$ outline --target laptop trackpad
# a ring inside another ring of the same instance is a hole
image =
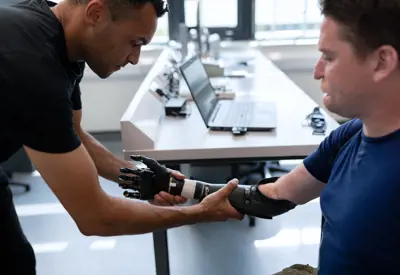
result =
[[[272,102],[256,102],[253,106],[253,114],[252,119],[250,123],[251,126],[260,127],[276,127],[276,104]]]

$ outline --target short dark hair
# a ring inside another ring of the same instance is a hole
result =
[[[356,54],[361,57],[365,57],[369,53],[383,45],[390,45],[400,54],[400,0],[319,0],[320,9],[323,15],[332,19],[340,24],[342,28],[341,35],[344,40],[350,42],[355,50]]]
[[[167,2],[163,0],[106,0],[108,3],[111,13],[114,14],[114,10],[117,13],[121,11],[120,8],[123,8],[127,6],[137,7],[139,8],[143,5],[148,4],[152,4],[156,12],[158,18],[162,17],[165,13],[169,11],[169,8]]]
[[[169,7],[166,0],[105,0],[108,6],[113,20],[115,20],[119,18],[121,14],[123,14],[127,7],[132,7],[139,8],[146,4],[152,4],[156,12],[157,17],[159,18],[169,11]],[[78,4],[86,4],[91,0],[69,0],[72,2]]]

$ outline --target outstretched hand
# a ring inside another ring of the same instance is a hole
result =
[[[202,209],[202,221],[225,221],[231,219],[242,220],[244,217],[244,215],[236,210],[229,202],[229,195],[236,189],[238,185],[238,179],[233,179],[227,183],[227,185],[215,192],[205,197],[199,205]]]
[[[164,176],[164,175],[169,177],[170,173],[174,177],[183,180],[187,177],[178,171],[167,168],[159,163],[155,160],[144,156],[139,155],[131,155],[131,159],[135,161],[139,161],[143,163],[158,176]],[[179,196],[175,196],[163,191],[155,195],[153,199],[148,201],[154,205],[163,206],[171,206],[186,203],[187,199],[183,197]]]

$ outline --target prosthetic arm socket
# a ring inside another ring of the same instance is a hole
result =
[[[229,199],[231,205],[243,214],[266,219],[271,219],[276,216],[280,215],[289,211],[296,207],[295,203],[285,200],[278,200],[272,199],[266,196],[259,191],[259,185],[275,182],[279,178],[275,177],[270,178],[266,178],[253,185],[240,185],[230,194]],[[174,187],[169,189],[169,193],[182,196],[188,198],[196,199],[200,200],[224,187],[226,184],[215,184],[198,181],[189,180],[181,181],[174,180],[170,181],[176,183]]]

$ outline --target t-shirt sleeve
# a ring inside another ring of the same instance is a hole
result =
[[[6,84],[2,87],[8,87],[7,95],[8,99],[7,110],[8,124],[6,128],[11,130],[11,136],[16,139],[22,144],[39,151],[54,153],[63,153],[72,151],[78,147],[81,143],[74,128],[73,119],[73,112],[71,103],[69,90],[73,89],[72,83],[59,63],[53,60],[49,57],[35,56],[35,54],[31,54],[11,53],[1,59],[7,70],[2,70],[2,81]]]
[[[75,83],[74,89],[71,96],[72,109],[75,110],[81,110],[82,108],[81,93],[80,84],[83,77],[84,66],[85,66],[83,62],[82,67],[82,73]]]
[[[331,173],[332,168],[334,164],[335,159],[342,146],[353,136],[362,128],[362,122],[356,118],[345,123],[330,133],[330,135],[326,138],[324,140],[314,152],[304,159],[303,163],[310,174],[311,174],[317,179],[325,183],[327,183]]]

